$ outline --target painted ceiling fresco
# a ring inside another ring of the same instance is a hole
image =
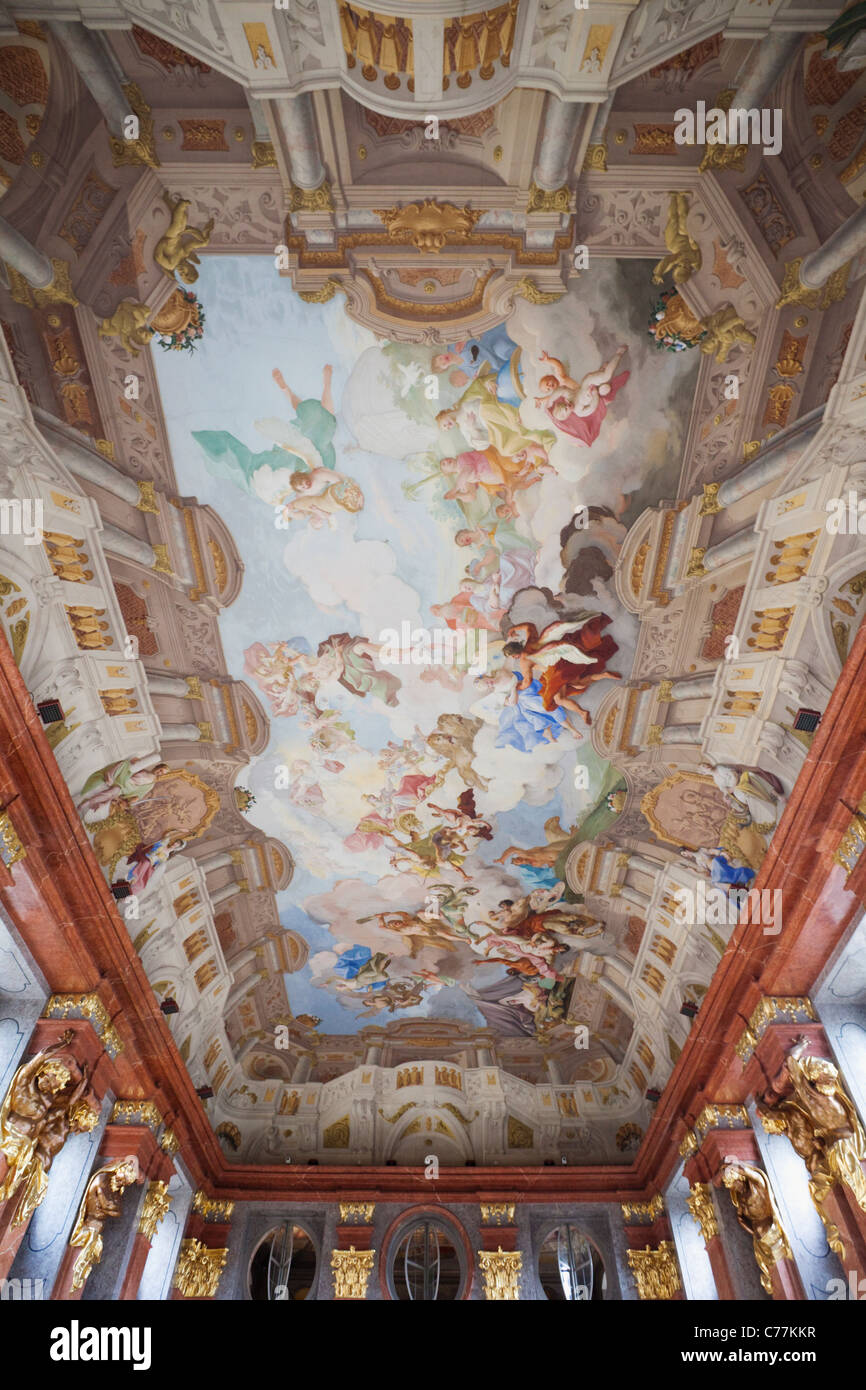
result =
[[[387,342],[347,318],[340,295],[327,306],[303,303],[265,258],[222,256],[204,262],[197,289],[209,326],[195,353],[154,354],[180,489],[215,508],[231,528],[246,569],[240,597],[220,618],[228,670],[257,689],[271,716],[270,743],[241,778],[256,796],[247,818],[290,847],[296,864],[293,882],[278,898],[282,923],[309,941],[309,963],[285,981],[293,1013],[317,1020],[322,1033],[346,1033],[415,1016],[460,1019],[510,1037],[549,1039],[574,1030],[573,979],[583,954],[612,952],[615,929],[593,917],[564,882],[564,864],[573,845],[614,824],[620,775],[592,750],[588,728],[601,697],[631,670],[638,624],[615,597],[612,569],[630,524],[659,496],[675,496],[699,355],[661,350],[646,330],[658,295],[645,260],[600,261],[554,305],[520,304],[508,321],[473,341],[431,346]],[[603,1081],[622,1055],[632,1024],[612,1003],[606,1033],[592,1038],[582,1074]]]

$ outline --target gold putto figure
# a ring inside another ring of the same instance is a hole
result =
[[[191,284],[198,280],[199,250],[208,245],[213,229],[212,217],[201,229],[188,225],[190,200],[179,197],[173,201],[169,192],[164,192],[164,198],[171,215],[169,226],[156,245],[153,254],[154,261],[170,276],[176,274],[186,284]]]
[[[100,1262],[103,1248],[102,1231],[106,1220],[121,1215],[123,1193],[127,1187],[143,1179],[135,1155],[127,1155],[101,1168],[91,1177],[82,1200],[69,1242],[69,1246],[82,1248],[73,1268],[72,1288],[76,1290],[84,1286],[94,1266]]]
[[[767,1176],[759,1168],[727,1156],[721,1174],[722,1182],[729,1192],[740,1224],[752,1237],[755,1257],[760,1273],[762,1287],[771,1296],[773,1291],[771,1268],[780,1260],[792,1258],[791,1248],[781,1221]]]
[[[98,1111],[85,1096],[88,1085],[88,1070],[85,1063],[80,1068],[80,1080],[74,1084],[71,1067],[56,1055],[73,1042],[74,1034],[68,1029],[58,1040],[17,1069],[0,1110],[0,1147],[7,1161],[7,1171],[0,1187],[0,1202],[6,1201],[23,1187],[13,1221],[13,1227],[25,1224],[44,1198],[51,1164],[71,1133],[91,1130],[98,1121]]]

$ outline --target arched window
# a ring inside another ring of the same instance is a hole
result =
[[[563,1224],[548,1234],[541,1248],[538,1267],[539,1279],[545,1296],[551,1301],[587,1301],[604,1299],[606,1280],[602,1260],[595,1248],[579,1230],[569,1224]]]
[[[253,1301],[298,1301],[315,1297],[315,1280],[317,1261],[316,1251],[311,1238],[303,1228],[288,1221],[267,1234],[259,1244],[251,1260],[249,1270],[249,1291]]]
[[[465,1277],[456,1238],[445,1223],[424,1217],[416,1220],[397,1235],[388,1271],[392,1297],[402,1301],[446,1301],[460,1298]]]

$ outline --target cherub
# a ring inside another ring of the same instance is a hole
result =
[[[209,243],[214,223],[212,218],[200,229],[188,226],[189,199],[179,198],[173,201],[167,190],[163,196],[171,214],[169,226],[154,248],[153,259],[169,275],[177,274],[185,284],[193,284],[198,278],[198,271],[195,267],[200,263],[197,252]]]
[[[561,361],[542,351],[540,357],[551,369],[540,379],[539,386],[543,394],[535,399],[536,406],[543,407],[556,428],[575,439],[582,446],[590,446],[597,438],[607,411],[607,405],[628,380],[629,372],[613,375],[627,349],[626,345],[621,345],[613,357],[577,382],[571,378]]]
[[[97,334],[101,338],[119,337],[123,347],[132,357],[138,357],[140,348],[148,346],[156,330],[147,324],[152,312],[149,306],[127,298],[119,304],[112,315],[101,320]]]
[[[689,208],[688,196],[680,191],[670,194],[669,214],[664,235],[668,254],[655,264],[652,276],[653,283],[661,284],[665,275],[671,273],[675,284],[682,284],[701,268],[702,258],[698,244],[687,231],[686,224]]]
[[[701,326],[705,335],[700,341],[699,346],[702,354],[707,355],[712,354],[717,362],[724,363],[733,347],[739,343],[750,349],[754,347],[756,340],[755,334],[747,328],[743,320],[730,304],[701,320]]]

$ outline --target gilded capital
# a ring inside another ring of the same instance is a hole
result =
[[[671,1300],[682,1287],[672,1241],[663,1241],[657,1249],[627,1250],[628,1262],[635,1280],[639,1300]]]
[[[707,547],[692,547],[685,578],[699,578],[707,575],[707,570],[704,563]]]
[[[136,504],[136,508],[143,512],[158,514],[159,510],[156,500],[154,482],[149,480],[141,480],[136,483],[139,491],[139,499]]]
[[[175,1273],[173,1286],[186,1298],[212,1298],[216,1295],[228,1253],[227,1248],[209,1248],[195,1238],[183,1240]]]
[[[692,1186],[690,1194],[687,1200],[687,1205],[693,1217],[698,1224],[705,1242],[708,1242],[719,1234],[718,1222],[713,1204],[710,1185],[698,1183]]]
[[[699,511],[699,516],[714,515],[720,513],[723,508],[717,497],[722,484],[716,482],[703,483],[703,495]]]
[[[168,1192],[166,1183],[162,1179],[150,1182],[139,1217],[138,1229],[139,1233],[145,1236],[148,1241],[152,1241],[156,1233],[157,1227],[164,1217],[170,1206],[172,1199]]]
[[[375,1259],[375,1250],[357,1251],[353,1245],[347,1250],[333,1250],[331,1260],[335,1290],[335,1299],[364,1300],[366,1296],[368,1283]]]
[[[530,213],[549,212],[567,213],[570,208],[571,194],[567,184],[553,190],[543,190],[534,181],[530,188],[526,211]]]
[[[491,1301],[519,1301],[519,1281],[522,1268],[522,1253],[518,1251],[504,1252],[500,1247],[495,1251],[478,1251],[479,1264],[484,1280],[485,1299]]]

